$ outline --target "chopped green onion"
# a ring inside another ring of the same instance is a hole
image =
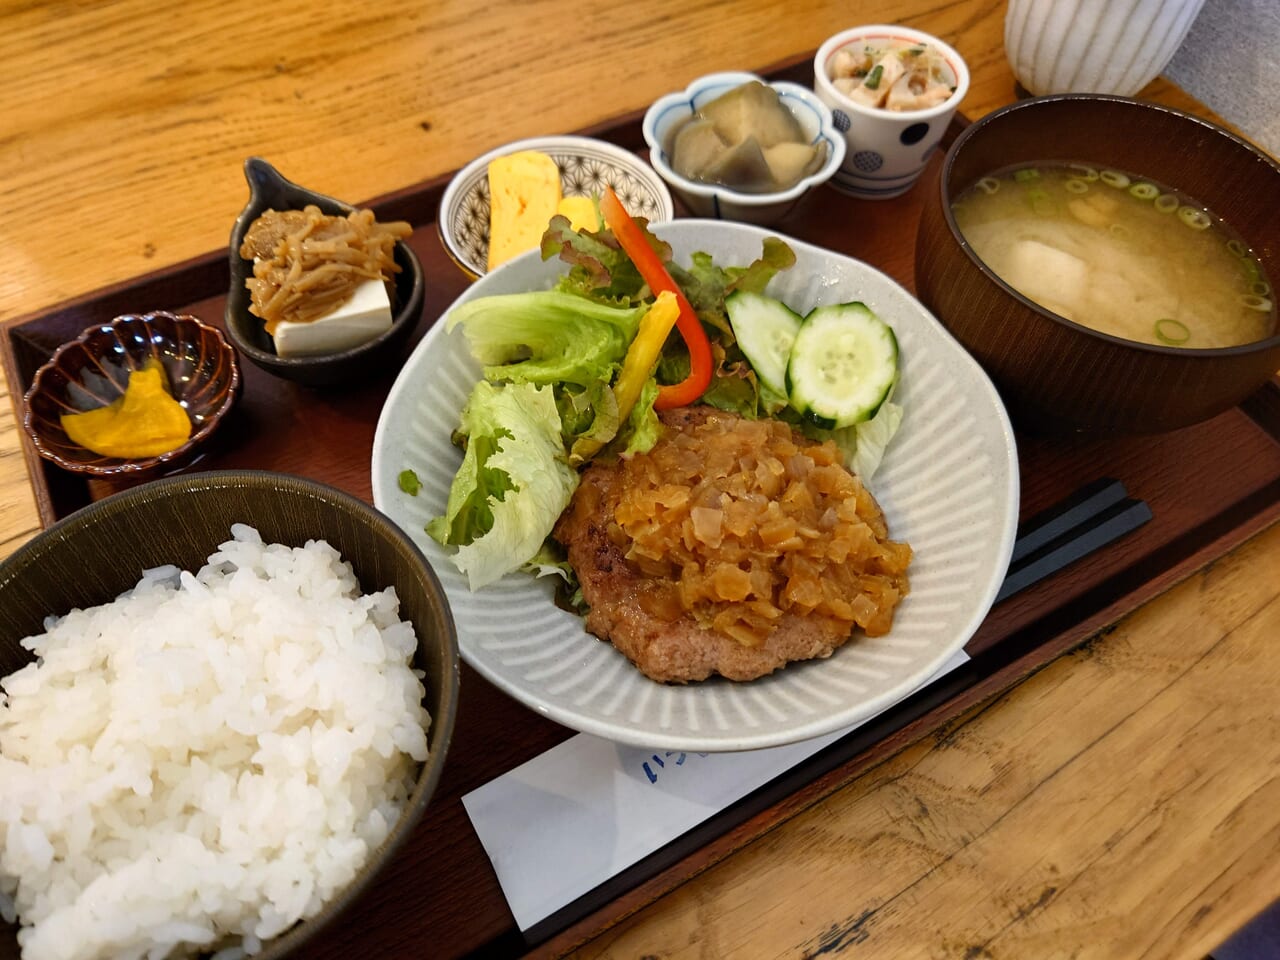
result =
[[[416,496],[421,488],[421,484],[419,479],[415,472],[411,469],[405,469],[399,473],[397,480],[400,489],[411,496]]]
[[[1177,212],[1180,220],[1188,227],[1195,230],[1204,230],[1211,226],[1212,220],[1204,210],[1184,204]]]
[[[1098,180],[1100,176],[1097,170],[1086,165],[1076,164],[1068,164],[1068,169],[1072,170],[1077,178],[1089,183]]]
[[[1038,169],[1029,167],[1014,171],[1013,176],[1016,181],[1021,182],[1027,182],[1041,177]]]
[[[878,90],[883,74],[883,65],[877,64],[864,81],[864,85],[867,89]]]
[[[1177,320],[1170,318],[1163,318],[1155,322],[1154,330],[1156,338],[1163,343],[1171,345],[1178,345],[1188,342],[1190,335],[1190,330],[1186,325]]]
[[[1178,208],[1180,203],[1178,197],[1173,194],[1161,194],[1154,202],[1154,208],[1159,212],[1167,214],[1175,212]]]
[[[1026,190],[1026,196],[1029,204],[1034,213],[1040,216],[1048,216],[1053,214],[1055,210],[1055,205],[1051,197],[1043,188],[1036,187]]]
[[[1252,294],[1247,294],[1241,297],[1242,304],[1246,307],[1261,312],[1269,312],[1272,306],[1272,302],[1265,297]]]
[[[976,186],[988,194],[993,194],[1000,189],[1000,181],[994,178],[989,177],[985,177],[976,182]]]
[[[1226,244],[1228,250],[1236,256],[1241,258],[1245,258],[1249,256],[1249,251],[1239,239],[1231,238]]]
[[[1119,189],[1123,189],[1128,187],[1130,183],[1130,178],[1125,174],[1117,171],[1109,170],[1104,170],[1098,175],[1102,182],[1112,187]]]
[[[1129,230],[1124,224],[1116,222],[1108,225],[1108,232],[1118,239],[1122,240],[1126,240],[1130,238],[1131,234]]]
[[[1129,193],[1136,198],[1142,200],[1154,200],[1159,194],[1159,188],[1153,184],[1144,182],[1134,184],[1129,187]]]
[[[1261,269],[1257,260],[1251,257],[1244,257],[1240,261],[1244,273],[1250,282],[1262,282],[1263,280]]]
[[[1250,285],[1250,291],[1254,294],[1261,297],[1265,297],[1269,295],[1271,291],[1270,285],[1263,281],[1259,280],[1254,282]]]
[[[1089,186],[1087,182],[1079,179],[1067,179],[1064,184],[1064,189],[1071,193],[1078,194],[1086,194],[1089,190]]]

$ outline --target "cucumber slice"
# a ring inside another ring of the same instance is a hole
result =
[[[870,419],[889,395],[897,379],[897,341],[892,329],[861,302],[816,307],[805,318],[793,344],[787,372],[787,389],[792,407],[818,426],[829,429],[841,428]]]
[[[780,301],[760,294],[746,291],[734,291],[724,301],[733,332],[742,351],[761,382],[783,398],[787,398],[786,377],[788,362],[796,336],[802,325],[802,318]]]

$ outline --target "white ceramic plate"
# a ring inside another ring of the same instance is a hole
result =
[[[790,239],[797,266],[775,278],[769,290],[802,314],[815,304],[862,300],[894,327],[901,346],[901,378],[896,398],[905,408],[904,422],[871,486],[887,516],[891,536],[912,544],[911,588],[887,637],[854,639],[826,660],[797,663],[758,681],[737,684],[719,679],[683,686],[661,685],[646,678],[611,646],[586,633],[579,618],[554,606],[552,581],[515,573],[473,595],[443,548],[423,533],[424,524],[442,511],[461,456],[449,437],[479,372],[459,329],[447,335],[442,321],[431,329],[407,362],[390,393],[377,426],[371,463],[374,503],[407,531],[424,551],[444,586],[456,621],[461,656],[489,681],[531,708],[573,729],[649,749],[729,751],[767,747],[818,736],[872,716],[917,687],[968,640],[988,612],[1008,565],[1014,539],[1019,491],[1015,444],[1006,412],[985,373],[928,312],[898,284],[866,264]],[[654,229],[673,246],[677,262],[687,263],[692,251],[708,251],[721,264],[747,264],[758,256],[768,231],[742,224],[683,219]],[[519,257],[475,283],[457,302],[487,295],[549,288],[564,266],[533,253]],[[423,486],[415,498],[400,491],[396,478],[405,467],[415,470]]]

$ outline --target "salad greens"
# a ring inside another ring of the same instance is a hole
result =
[[[572,575],[548,538],[577,486],[577,467],[595,455],[628,455],[649,450],[661,435],[654,404],[661,384],[681,383],[689,374],[690,360],[682,338],[672,332],[630,411],[620,410],[615,381],[641,324],[655,302],[651,290],[609,229],[574,231],[565,217],[555,216],[543,237],[542,259],[557,257],[569,266],[551,290],[479,298],[460,305],[447,316],[447,329],[460,328],[484,371],[462,413],[454,440],[466,449],[443,515],[428,523],[427,532],[440,543],[458,546],[454,562],[475,590],[518,568]],[[873,420],[837,431],[824,431],[804,422],[780,391],[762,383],[737,342],[724,300],[738,290],[761,294],[776,274],[793,266],[796,258],[789,245],[777,238],[764,239],[760,256],[748,265],[717,265],[708,253],[694,253],[687,268],[673,263],[671,248],[639,222],[645,236],[694,309],[711,342],[715,373],[700,401],[749,418],[771,416],[787,420],[815,438],[836,440],[864,480],[872,473],[901,418],[901,409],[886,401]]]
[[[474,590],[502,577],[538,552],[558,516],[567,507],[578,482],[578,476],[565,457],[553,387],[516,382],[494,384],[481,379],[462,412],[459,433],[467,439],[463,461],[451,488],[445,514],[430,521],[426,532],[441,543],[459,546],[454,562]]]

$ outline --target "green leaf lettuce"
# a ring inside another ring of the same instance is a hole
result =
[[[484,380],[477,383],[462,413],[458,433],[468,438],[463,462],[453,482],[444,515],[431,520],[426,532],[439,542],[459,546],[452,562],[467,576],[471,590],[476,590],[517,569],[536,554],[567,506],[578,483],[578,475],[568,464],[562,439],[560,417],[551,387],[524,383],[493,384]]]

